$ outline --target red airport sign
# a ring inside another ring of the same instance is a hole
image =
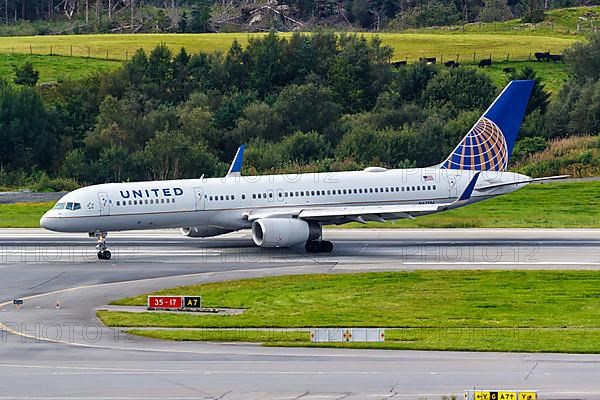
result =
[[[183,309],[183,298],[180,296],[148,296],[148,309]]]

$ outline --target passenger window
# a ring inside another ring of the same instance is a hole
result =
[[[241,196],[242,200],[245,200],[245,194],[242,194]]]
[[[357,189],[353,189],[353,193],[356,194],[357,194]]]
[[[129,205],[132,205],[132,200],[130,200],[128,201]]]
[[[299,192],[295,192],[295,196],[298,197],[299,196]]]
[[[415,187],[413,185],[412,190],[413,191],[415,191]]]
[[[120,205],[120,201],[117,201],[116,204],[118,207]]]
[[[431,190],[431,186],[429,184],[427,187],[427,190]]]
[[[172,198],[171,201],[171,203],[175,203],[175,198]]]
[[[225,195],[225,200],[229,200],[229,195]]]
[[[273,193],[271,192],[269,192],[269,198],[273,198]]]
[[[369,192],[372,193],[373,193],[373,188],[369,188]]]
[[[405,191],[405,187],[402,187],[401,190],[403,193]]]
[[[252,194],[252,198],[255,199],[256,199],[256,194]]]
[[[378,193],[378,188],[373,189],[375,190],[375,193]]]
[[[137,200],[134,200],[133,203],[135,205],[137,205]]]
[[[234,195],[231,195],[231,200],[235,200],[235,199]]]
[[[410,191],[410,187],[406,187],[406,191]]]
[[[147,198],[144,202],[145,204],[149,204],[148,200]]]
[[[223,195],[219,195],[221,196],[219,197],[221,201],[224,201],[224,196]]]
[[[161,198],[161,204],[164,204],[164,198]]]
[[[436,185],[433,185],[433,190],[436,190]]]
[[[150,204],[154,204],[154,200],[152,199],[150,199]]]

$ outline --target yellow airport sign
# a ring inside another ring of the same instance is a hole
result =
[[[475,391],[474,394],[474,400],[491,400],[490,397],[490,392],[486,391]]]
[[[519,399],[517,400],[536,400],[537,398],[537,393],[535,392],[519,392]]]
[[[465,390],[465,400],[537,400],[537,391],[522,391],[514,390],[510,391],[492,390]]]

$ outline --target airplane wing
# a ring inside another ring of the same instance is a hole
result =
[[[286,209],[264,209],[253,211],[247,214],[248,221],[252,221],[263,218],[288,218],[293,217],[304,219],[322,221],[354,221],[364,223],[367,221],[376,221],[383,222],[387,219],[413,218],[413,214],[417,215],[442,211],[458,207],[467,202],[470,198],[480,173],[478,172],[474,176],[461,195],[457,200],[453,202],[433,204],[407,204],[372,206],[338,206],[306,208],[298,207]]]
[[[535,178],[517,181],[511,182],[507,182],[489,185],[480,187],[476,187],[475,190],[480,191],[485,191],[490,190],[501,187],[520,184],[544,181],[555,180],[566,179],[571,175],[560,175],[558,176],[554,176],[539,178]]]

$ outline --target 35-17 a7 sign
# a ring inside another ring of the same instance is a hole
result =
[[[180,296],[148,296],[148,309],[183,309],[183,298]]]

